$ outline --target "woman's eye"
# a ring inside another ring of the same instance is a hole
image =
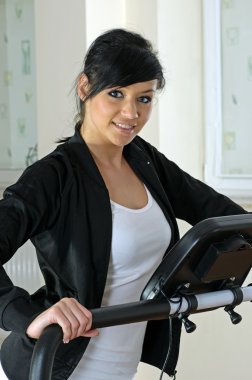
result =
[[[108,94],[113,97],[116,98],[122,98],[123,96],[122,92],[118,90],[113,90],[108,93]]]
[[[150,103],[152,100],[152,98],[148,96],[142,96],[138,98],[138,101],[145,104]]]

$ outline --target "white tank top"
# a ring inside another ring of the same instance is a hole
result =
[[[148,202],[146,206],[140,209],[130,209],[111,201],[113,221],[111,255],[102,306],[115,305],[139,300],[141,293],[151,276],[159,265],[171,239],[171,229],[161,209],[146,188],[148,196]],[[129,380],[134,378],[140,360],[147,321],[126,325],[101,328],[99,337],[92,338],[81,360],[71,376],[70,380]]]

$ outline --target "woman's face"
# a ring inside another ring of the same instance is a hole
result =
[[[83,136],[87,142],[99,144],[107,144],[122,147],[131,142],[134,137],[139,133],[148,120],[150,116],[153,104],[153,100],[157,87],[157,80],[136,83],[125,87],[116,87],[103,90],[85,103],[85,115],[81,130]]]

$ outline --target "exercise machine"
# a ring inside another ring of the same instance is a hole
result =
[[[235,311],[235,307],[243,302],[252,301],[252,285],[243,286],[252,266],[252,214],[239,215],[210,218],[200,222],[190,229],[167,254],[149,281],[142,293],[141,298],[138,302],[99,308],[91,310],[93,317],[93,328],[98,328],[138,322],[155,319],[164,319],[176,317],[181,319],[188,333],[193,332],[197,327],[189,318],[191,313],[208,312],[218,308],[223,308],[228,314],[232,323],[237,325],[243,318]],[[29,380],[51,380],[54,357],[63,337],[61,329],[58,325],[52,325],[47,327],[36,343],[31,363]]]

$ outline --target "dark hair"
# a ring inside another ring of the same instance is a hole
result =
[[[83,67],[74,84],[78,114],[75,116],[76,128],[80,128],[84,115],[84,105],[87,100],[93,97],[104,89],[114,87],[125,87],[132,84],[157,79],[157,89],[161,90],[165,86],[165,81],[162,67],[157,56],[157,52],[154,51],[151,42],[146,39],[141,35],[134,32],[123,29],[112,29],[102,34],[95,39],[89,48],[86,54]],[[82,74],[87,75],[89,86],[89,92],[84,101],[80,99],[77,93],[78,83]],[[65,142],[70,138],[62,138],[56,142]]]
[[[109,88],[117,86],[124,87],[136,83],[157,79],[157,88],[161,89],[165,86],[165,81],[162,67],[157,57],[157,53],[153,49],[152,44],[146,39],[139,34],[134,32],[122,29],[112,29],[104,33],[96,38],[88,50],[84,62],[84,67],[77,79],[76,84],[83,73],[87,76],[89,82],[90,90],[88,95],[84,101],[77,97],[77,105],[79,113],[76,118],[82,121],[82,113],[83,103],[103,90]]]

